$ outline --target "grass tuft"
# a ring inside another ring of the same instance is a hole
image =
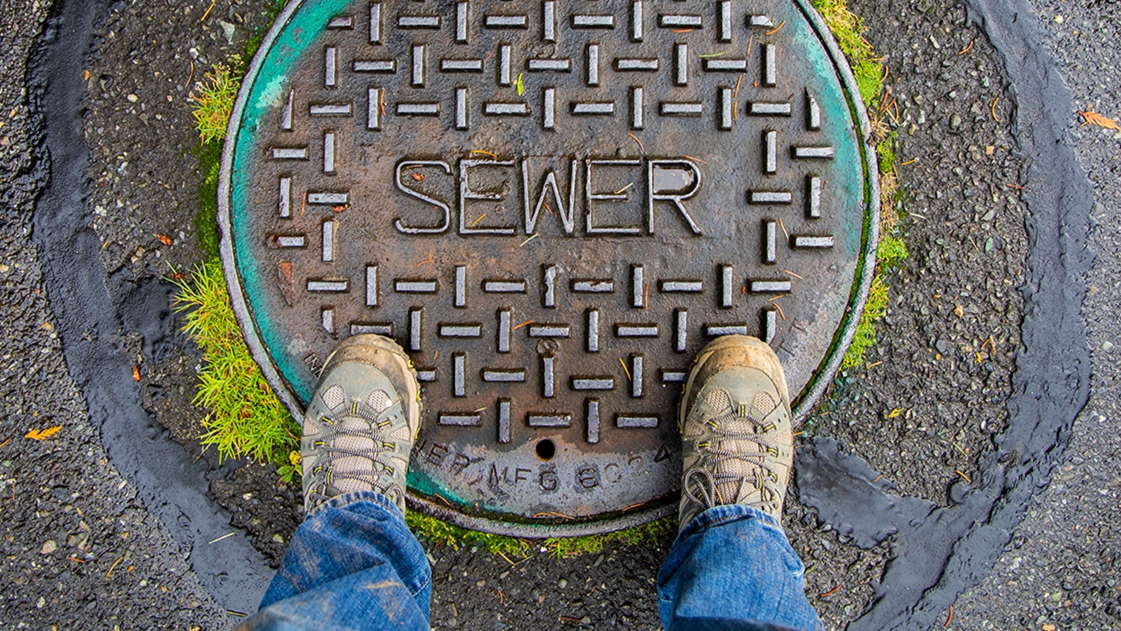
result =
[[[194,102],[193,112],[202,145],[220,142],[225,138],[227,124],[229,120],[244,71],[244,64],[240,55],[235,54],[229,58],[229,63],[217,63],[203,75],[203,79],[189,98]]]
[[[211,411],[202,421],[206,432],[202,438],[203,445],[215,445],[221,459],[247,456],[255,460],[283,463],[290,459],[290,452],[298,447],[299,427],[268,385],[244,342],[230,303],[220,261],[207,261],[188,278],[175,281],[180,291],[175,299],[175,310],[186,314],[185,332],[192,337],[202,350],[204,361],[198,374],[200,383],[194,402]]]
[[[874,47],[862,36],[863,26],[862,20],[847,8],[845,0],[812,0],[812,4],[821,16],[832,33],[840,48],[849,61],[861,95],[866,105],[871,109],[881,96],[885,73],[880,59],[875,56]]]

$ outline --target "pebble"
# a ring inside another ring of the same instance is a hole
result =
[[[277,543],[282,544],[284,543],[284,539],[283,536],[278,533],[273,535],[272,540],[273,541]]]
[[[560,579],[559,579],[557,584],[559,589],[563,589],[567,587],[568,583],[567,579],[563,578],[562,578]]]
[[[1101,346],[1101,350],[1109,352],[1108,351],[1112,350],[1112,349],[1114,345],[1109,341],[1104,341]]]
[[[236,28],[233,24],[222,20],[218,20],[218,22],[223,31],[226,38],[228,44],[232,45],[233,41],[234,35]]]
[[[53,540],[47,540],[42,546],[40,553],[46,555],[51,554],[57,550],[57,543]]]
[[[483,587],[487,584],[485,579],[481,579],[476,582],[476,586],[479,587]]]
[[[951,128],[956,129],[960,128],[962,124],[962,117],[958,114],[953,114],[950,120],[950,124]]]
[[[130,102],[134,103],[138,102],[138,98],[140,98],[135,94],[130,94],[126,97]]]

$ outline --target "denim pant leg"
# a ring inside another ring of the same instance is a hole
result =
[[[658,578],[659,606],[662,622],[667,631],[762,631],[794,629],[820,631],[824,626],[804,594],[804,566],[791,547],[779,523],[761,511],[743,505],[725,505],[712,508],[696,516],[678,536],[660,570]]]
[[[386,630],[428,631],[430,627],[431,570],[423,550],[406,525],[397,506],[380,494],[363,491],[333,498],[314,510],[295,532],[282,563],[264,596],[258,613],[238,629],[247,631],[266,630]]]

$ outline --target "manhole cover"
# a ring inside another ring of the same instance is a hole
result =
[[[280,396],[298,418],[312,392],[318,368],[340,338],[365,331],[390,335],[410,352],[424,386],[424,418],[409,477],[414,507],[475,529],[525,536],[600,532],[672,513],[680,467],[676,401],[695,352],[714,335],[743,332],[769,340],[784,362],[801,416],[835,371],[865,294],[878,207],[873,160],[862,138],[867,128],[851,75],[816,14],[803,2],[655,1],[334,1],[290,2],[254,59],[237,102],[224,158],[220,192],[223,251],[232,297],[251,349]]]

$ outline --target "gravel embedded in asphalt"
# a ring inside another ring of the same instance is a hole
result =
[[[886,477],[898,493],[945,505],[976,471],[976,457],[1002,428],[1021,310],[1019,287],[1027,239],[1020,219],[1028,212],[1018,193],[1020,166],[1010,125],[1013,104],[989,45],[959,7],[933,10],[921,2],[853,2],[891,73],[888,82],[899,105],[900,164],[902,183],[910,193],[901,227],[913,256],[890,278],[892,303],[867,362],[876,366],[842,375],[825,414],[809,431],[836,439]],[[27,154],[36,131],[23,105],[0,113],[4,256],[0,268],[9,333],[2,342],[4,426],[0,450],[0,494],[5,518],[3,575],[11,584],[0,601],[0,618],[34,627],[167,626],[227,627],[229,622],[204,591],[164,526],[144,509],[132,485],[115,474],[89,421],[81,393],[68,377],[39,275],[37,254],[28,237],[34,196],[41,184],[43,156]],[[142,404],[195,456],[202,412],[190,405],[198,353],[173,331],[178,322],[156,314],[168,288],[157,279],[201,260],[194,233],[195,192],[201,177],[190,149],[194,142],[186,94],[208,65],[240,49],[261,10],[256,2],[217,2],[204,23],[200,6],[119,2],[99,28],[98,50],[90,56],[85,131],[91,154],[91,224],[103,242],[102,256],[118,299],[150,301],[121,335],[121,346],[140,366]],[[1108,308],[1117,304],[1118,139],[1103,131],[1083,128],[1080,147],[1101,194],[1094,242],[1100,254],[1087,307],[1094,346],[1095,398],[1076,426],[1068,459],[1047,491],[1038,497],[993,575],[957,604],[953,627],[1108,628],[1118,624],[1118,529],[1108,518],[1118,509],[1116,468],[1107,465],[1118,447],[1116,361],[1121,335]],[[602,555],[557,561],[538,551],[516,566],[481,550],[432,548],[435,584],[433,627],[558,628],[658,628],[654,579],[670,541],[634,549],[611,543]],[[785,521],[795,546],[808,564],[807,591],[831,628],[858,617],[876,599],[893,544],[891,538],[865,551],[790,500]],[[1041,8],[1080,100],[1104,114],[1121,117],[1117,93],[1117,3],[1073,7],[1056,2]],[[220,468],[213,461],[212,492],[274,563],[300,517],[293,490],[279,487],[269,467]],[[0,37],[2,103],[21,103],[24,60],[46,10],[37,2],[0,1],[0,14],[20,19]],[[57,436],[40,442],[22,438],[27,430],[63,425]]]
[[[1115,516],[1121,507],[1121,480],[1116,457],[1121,451],[1121,356],[1118,352],[1121,329],[1116,313],[1121,300],[1121,259],[1121,132],[1086,125],[1071,111],[1070,138],[1098,193],[1091,219],[1091,247],[1098,257],[1089,278],[1089,294],[1083,309],[1088,323],[1094,380],[1091,401],[1075,424],[1063,464],[1056,470],[1051,484],[1029,505],[1027,516],[987,579],[961,597],[955,610],[961,628],[978,629],[1042,628],[1051,624],[1057,629],[1121,629],[1121,526]],[[1121,120],[1121,6],[1115,3],[1096,2],[1074,3],[1051,0],[1034,0],[1038,15],[1049,36],[1046,46],[1059,60],[1078,109],[1091,109],[1107,117]]]
[[[38,148],[41,132],[28,107],[25,77],[28,56],[47,15],[47,5],[38,1],[0,0],[4,24],[0,37],[0,102],[5,104],[0,114],[0,313],[6,329],[0,344],[0,499],[0,578],[5,586],[0,596],[0,621],[8,629],[87,628],[123,628],[156,629],[224,626],[225,615],[215,607],[164,525],[146,510],[135,489],[108,461],[98,430],[91,425],[83,396],[68,374],[47,293],[43,291],[38,250],[31,241],[31,215],[47,174],[46,155]],[[28,432],[61,427],[53,436],[39,441],[24,437]]]

